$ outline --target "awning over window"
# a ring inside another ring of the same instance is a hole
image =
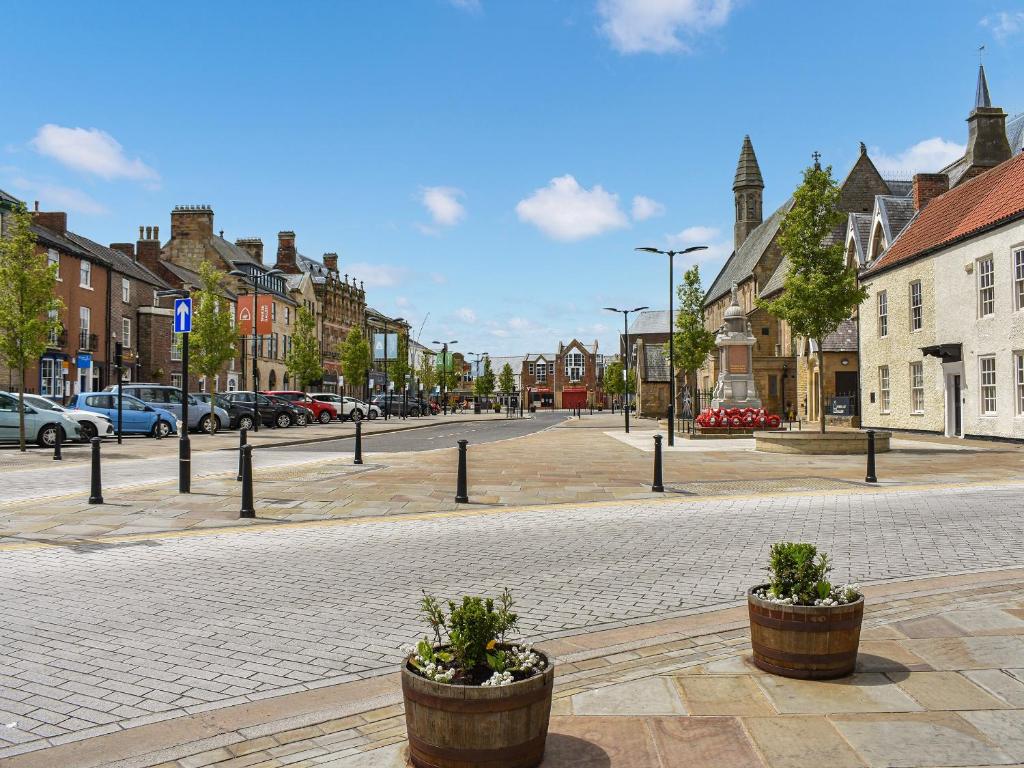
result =
[[[943,363],[947,363],[958,362],[962,360],[962,346],[959,342],[949,344],[940,344],[921,348],[922,353],[926,356],[932,356],[940,358]]]

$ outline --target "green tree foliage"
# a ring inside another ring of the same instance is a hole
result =
[[[489,357],[485,357],[483,372],[478,375],[474,381],[474,394],[479,397],[487,397],[495,391],[495,377]]]
[[[311,383],[323,380],[323,370],[319,339],[317,333],[315,315],[305,307],[300,307],[296,314],[296,321],[294,333],[291,338],[291,344],[286,359],[287,369],[299,388],[305,390]]]
[[[359,328],[352,328],[345,339],[339,346],[338,354],[341,365],[342,373],[346,378],[346,384],[350,392],[356,391],[365,384],[371,361],[371,346]]]
[[[775,300],[757,303],[770,313],[786,321],[794,335],[813,340],[818,348],[818,402],[822,404],[820,410],[820,431],[825,432],[823,340],[836,329],[867,296],[866,290],[857,284],[856,268],[845,266],[843,239],[830,237],[845,221],[846,215],[837,208],[841,191],[831,174],[831,166],[823,169],[816,163],[804,171],[803,181],[794,194],[795,203],[782,222],[779,237],[780,250],[789,263],[782,295]]]
[[[31,229],[32,217],[22,206],[7,216],[7,231],[0,239],[0,355],[11,368],[19,371],[19,433],[20,451],[26,451],[24,411],[24,396],[26,372],[29,365],[37,361],[45,350],[50,334],[60,330],[59,313],[64,304],[55,295],[58,266],[49,264],[46,254],[36,250],[36,238]],[[53,312],[59,317],[50,317]]]
[[[674,355],[678,365],[686,374],[690,388],[696,398],[696,373],[704,364],[708,356],[715,348],[715,334],[707,329],[704,324],[703,301],[704,294],[698,265],[694,265],[684,273],[683,283],[677,287],[677,296],[680,303],[673,336]]]
[[[416,375],[422,385],[425,393],[431,393],[439,380],[438,372],[435,365],[434,356],[423,354],[420,365],[416,372]]]
[[[443,353],[437,355],[435,368],[439,383],[447,393],[462,387],[463,364],[461,355],[457,356],[449,352],[447,356]]]
[[[236,356],[237,332],[234,325],[231,307],[224,294],[224,274],[210,262],[202,261],[199,271],[201,287],[192,294],[193,306],[192,329],[189,340],[190,364],[196,372],[205,377],[211,389],[210,412],[211,434],[215,431],[214,409],[216,401],[216,378],[221,369]]]
[[[498,388],[500,392],[507,395],[512,393],[515,389],[515,377],[514,372],[510,364],[506,362],[501,371],[498,378]]]
[[[635,394],[636,390],[636,373],[634,369],[629,370],[628,381],[623,379],[624,364],[620,361],[616,360],[606,365],[604,377],[604,390],[607,394],[615,396],[625,395],[628,382],[628,390],[630,394]]]
[[[396,352],[396,358],[387,362],[388,379],[395,382],[395,392],[400,391],[405,385],[406,377],[412,373],[412,368],[409,362],[409,347],[408,336],[403,334],[398,334],[398,348]]]

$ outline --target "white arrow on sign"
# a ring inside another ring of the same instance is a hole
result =
[[[179,322],[183,325],[187,325],[187,318],[190,311],[187,304],[181,303],[178,307]]]

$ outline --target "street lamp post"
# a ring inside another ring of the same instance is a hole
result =
[[[675,389],[674,344],[674,297],[675,291],[673,270],[674,264],[674,256],[683,255],[702,250],[706,250],[707,246],[702,245],[689,247],[680,251],[668,250],[661,250],[651,247],[639,247],[634,250],[667,255],[669,262],[669,312],[668,316],[669,336],[669,363],[670,367],[669,388],[668,425],[668,446],[674,446],[675,412],[675,404],[676,400]]]
[[[442,359],[442,366],[441,389],[443,414],[447,416],[447,400],[446,396],[447,382],[447,356],[449,345],[458,344],[457,340],[453,340],[445,342],[434,340],[431,344],[443,344]]]
[[[257,359],[258,355],[258,343],[259,337],[257,330],[259,311],[259,280],[251,273],[244,272],[238,269],[229,271],[229,275],[238,277],[252,286],[254,299],[253,306],[252,332],[253,336],[252,375],[253,385],[253,399],[252,403],[253,413],[253,431],[258,433],[259,425],[261,420],[258,408],[258,398],[259,388]],[[284,274],[280,269],[271,269],[262,275],[266,277],[275,276]]]
[[[637,312],[648,309],[646,306],[623,310],[611,307],[604,307],[605,310],[623,314],[624,324],[625,349],[624,388],[624,414],[625,432],[629,433],[630,429],[629,410],[629,388],[630,350],[628,328],[628,314]]]

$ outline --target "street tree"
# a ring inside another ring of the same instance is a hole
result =
[[[404,387],[407,377],[413,372],[409,362],[409,349],[408,336],[398,333],[397,338],[396,358],[387,362],[388,372],[390,380],[394,381],[396,391]]]
[[[462,357],[449,352],[438,354],[436,358],[435,369],[438,380],[444,391],[449,394],[454,390],[458,390],[462,385],[463,368]]]
[[[300,307],[297,312],[295,330],[291,338],[291,344],[286,357],[286,367],[299,389],[305,390],[313,382],[321,381],[324,373],[319,339],[317,333],[315,315],[305,307]]]
[[[515,391],[515,377],[514,372],[510,364],[506,362],[502,368],[498,378],[498,389],[502,394],[509,395]]]
[[[365,384],[371,361],[371,352],[370,345],[359,328],[354,327],[349,332],[346,338],[339,346],[338,351],[342,372],[351,388],[361,386]]]
[[[478,375],[474,381],[474,394],[479,397],[489,397],[495,390],[495,377],[489,357],[485,357],[483,372]]]
[[[417,370],[416,375],[423,387],[424,392],[428,393],[432,392],[439,379],[438,374],[433,355],[424,354]]]
[[[695,264],[685,272],[683,282],[677,287],[677,295],[680,303],[673,336],[674,355],[681,369],[685,372],[691,393],[696,403],[696,386],[697,372],[704,364],[708,356],[715,348],[715,334],[705,327],[703,307],[704,292],[701,282],[699,266]]]
[[[214,410],[216,402],[218,373],[237,354],[237,333],[234,323],[231,306],[224,293],[224,274],[210,262],[204,260],[199,267],[200,288],[192,294],[193,306],[192,329],[189,340],[190,361],[195,371],[206,378],[211,394],[209,419],[211,435],[217,430]]]
[[[857,283],[856,268],[845,265],[843,241],[831,235],[846,221],[846,215],[838,209],[840,189],[832,175],[830,166],[823,169],[817,161],[803,172],[803,181],[794,194],[794,203],[780,226],[779,243],[782,254],[788,263],[781,296],[773,301],[759,301],[758,305],[788,323],[793,334],[815,342],[817,347],[820,432],[825,433],[824,380],[824,363],[823,340],[851,316],[851,311],[866,299],[867,291]]]
[[[50,336],[59,332],[61,325],[59,316],[64,304],[55,294],[58,264],[49,264],[46,253],[37,252],[35,235],[31,229],[32,218],[23,205],[7,216],[7,231],[0,239],[0,355],[9,367],[19,372],[19,444],[21,452],[26,450],[24,391],[26,374],[29,363],[37,361],[45,350]]]

